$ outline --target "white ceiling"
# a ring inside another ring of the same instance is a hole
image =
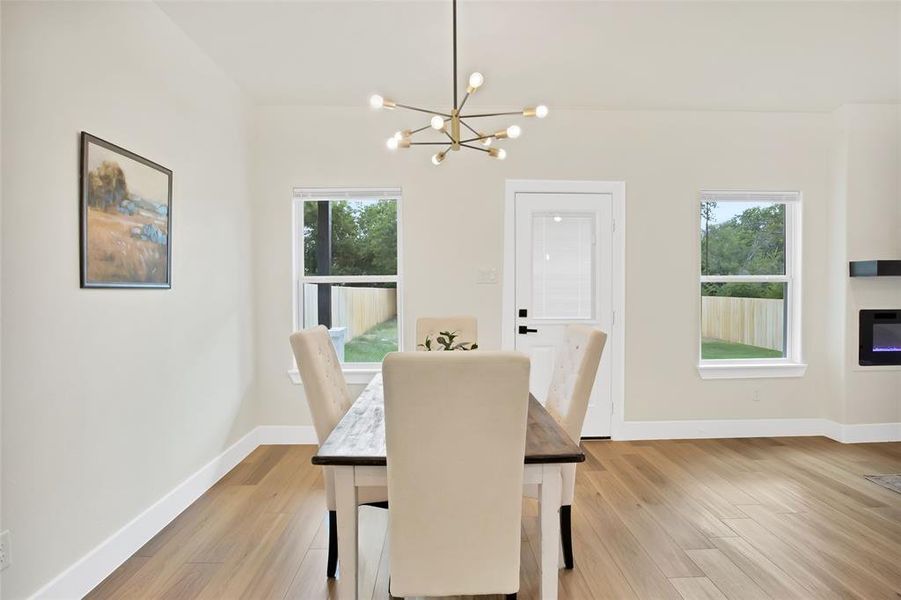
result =
[[[829,110],[848,102],[893,102],[901,95],[901,2],[814,2],[675,2],[461,1],[458,7],[460,79],[476,68],[487,77],[479,99],[480,106],[519,106],[543,101],[552,107],[789,110]],[[373,91],[410,104],[446,107],[451,103],[451,2],[422,0],[407,2],[279,2],[257,1],[219,2],[159,2],[162,9],[258,103],[363,106]]]

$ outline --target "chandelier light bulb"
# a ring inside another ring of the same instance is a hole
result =
[[[469,87],[476,89],[480,88],[484,83],[484,76],[479,72],[475,72],[470,75],[469,80]]]
[[[399,141],[397,137],[391,137],[386,141],[386,145],[389,150],[396,150],[398,147],[398,143]]]
[[[374,109],[379,109],[383,108],[384,104],[384,98],[377,94],[375,94],[370,97],[369,101],[370,105]]]
[[[399,141],[405,137],[402,131],[398,131],[394,134],[393,138],[395,141]]]
[[[542,119],[547,116],[549,111],[547,105],[538,105],[535,109],[535,114],[537,118]]]
[[[443,161],[447,153],[442,151],[433,155],[431,159],[432,164],[436,166],[440,165]]]
[[[430,119],[430,124],[432,128],[439,131],[444,129],[444,122],[445,124],[444,118],[439,115],[435,115]]]
[[[481,143],[486,147],[491,145],[493,138],[494,137],[489,137],[491,136],[486,137],[486,134],[479,134],[482,138]]]
[[[522,132],[521,128],[517,125],[512,125],[506,129],[507,136],[511,139],[519,138]]]
[[[489,148],[489,155],[500,160],[504,160],[506,157],[506,151],[502,148]]]

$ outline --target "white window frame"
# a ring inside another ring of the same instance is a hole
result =
[[[806,371],[807,366],[802,359],[802,276],[802,193],[797,191],[736,191],[710,190],[701,192],[698,207],[705,202],[762,202],[785,204],[785,274],[780,276],[706,276],[701,273],[701,236],[696,234],[699,283],[760,283],[785,282],[787,295],[785,336],[786,356],[778,359],[702,359],[701,318],[701,294],[699,285],[697,297],[698,307],[698,372],[703,379],[719,379],[801,377]]]
[[[303,285],[320,283],[395,283],[397,299],[398,350],[403,351],[403,280],[402,267],[403,263],[402,208],[402,191],[400,187],[383,188],[306,188],[293,189],[292,216],[293,266],[292,279],[293,331],[301,330],[304,324]],[[305,275],[303,227],[304,212],[303,208],[304,202],[323,201],[361,201],[388,199],[396,201],[397,223],[397,264],[396,275],[314,276]],[[343,363],[343,371],[349,384],[366,385],[375,374],[381,371],[381,363]],[[288,375],[294,384],[303,385],[292,357]]]

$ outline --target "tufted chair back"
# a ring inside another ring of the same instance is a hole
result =
[[[318,441],[322,444],[352,404],[352,399],[343,374],[342,369],[327,328],[321,325],[297,332],[290,336],[290,341],[313,419]]]
[[[548,411],[567,432],[575,442],[579,442],[590,396],[607,337],[603,331],[586,325],[570,325],[566,328],[563,344],[558,353],[545,406]]]
[[[290,341],[313,420],[319,444],[323,444],[331,432],[351,406],[353,401],[347,386],[338,357],[331,340],[328,329],[322,325],[297,332],[290,336]],[[332,469],[326,467],[324,471],[327,505],[330,511],[335,509],[334,478]]]

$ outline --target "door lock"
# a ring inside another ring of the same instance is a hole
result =
[[[536,333],[539,331],[538,330],[534,328],[530,328],[524,325],[520,325],[518,328],[518,333],[521,334]]]

